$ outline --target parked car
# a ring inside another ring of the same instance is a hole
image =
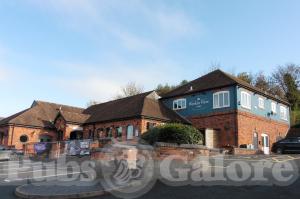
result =
[[[289,153],[300,153],[300,137],[289,137],[291,138],[286,138],[279,141],[273,144],[271,151],[278,154]]]

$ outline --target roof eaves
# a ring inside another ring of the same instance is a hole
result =
[[[230,86],[237,85],[237,83],[231,83],[229,84],[228,84],[217,87],[205,89],[195,89],[195,90],[180,94],[172,95],[159,98],[162,99],[166,99],[176,97],[188,95],[193,94],[200,92],[202,92],[210,90],[218,89]]]

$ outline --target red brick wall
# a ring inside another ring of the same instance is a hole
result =
[[[253,135],[255,131],[258,133],[258,140],[260,141],[262,140],[261,135],[263,133],[269,135],[270,143],[270,148],[275,141],[276,143],[276,139],[278,136],[285,137],[289,128],[289,125],[285,123],[272,120],[262,117],[251,114],[244,112],[239,111],[238,114],[238,146],[242,144],[252,144],[253,142]],[[258,147],[261,148],[261,145]]]
[[[61,116],[59,116],[55,121],[55,126],[57,130],[58,131],[62,131],[63,133],[63,140],[68,140],[70,139],[70,135],[73,130],[77,129],[82,127],[79,125],[71,124],[67,123],[63,117]]]
[[[106,128],[112,127],[112,131],[113,137],[116,135],[116,128],[118,127],[122,127],[122,139],[123,141],[127,139],[126,138],[127,126],[132,125],[133,125],[134,129],[134,136],[135,134],[135,129],[138,129],[139,133],[139,135],[147,131],[147,122],[155,123],[158,125],[162,123],[161,121],[145,119],[132,119],[130,120],[116,121],[112,122],[102,123],[97,123],[94,125],[86,125],[82,128],[84,128],[84,138],[88,138],[90,129],[92,131],[94,131],[95,128],[95,139],[97,136],[97,129],[104,129],[105,132]]]
[[[218,140],[219,138],[219,143],[218,147],[222,147],[228,145],[235,146],[236,142],[237,126],[236,127],[237,121],[236,113],[235,111],[231,111],[231,112],[220,113],[216,113],[208,115],[199,116],[187,118],[192,122],[192,125],[198,129],[203,129],[208,128],[215,129],[219,131],[219,135]]]
[[[219,130],[219,147],[225,146],[228,144],[234,146],[239,146],[243,144],[253,144],[253,133],[256,131],[258,134],[258,140],[261,141],[261,134],[264,133],[269,135],[270,141],[270,146],[277,141],[277,136],[285,137],[287,132],[288,132],[289,126],[288,124],[268,119],[248,113],[239,111],[232,111],[234,112],[221,113],[217,113],[208,115],[193,117],[188,118],[196,128],[201,129],[210,128]],[[228,140],[228,134],[230,138]],[[261,148],[261,146],[258,147]]]
[[[8,142],[8,136],[10,127],[8,126],[3,126],[5,127],[0,127],[1,139],[0,137],[1,141],[0,139],[0,145],[4,145],[7,146]]]
[[[40,140],[40,135],[42,135],[44,134],[49,136],[52,137],[52,141],[56,141],[56,133],[52,131],[40,128],[22,127],[16,126],[11,126],[7,127],[2,127],[0,128],[0,132],[5,131],[6,129],[7,135],[5,138],[4,143],[5,146],[13,146],[17,149],[22,149],[24,144],[32,142],[39,142]],[[20,136],[22,136],[23,135],[27,135],[28,139],[29,140],[25,143],[22,143],[20,140]]]

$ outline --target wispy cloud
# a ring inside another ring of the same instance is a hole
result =
[[[109,100],[118,93],[120,92],[121,86],[123,86],[127,83],[133,81],[140,85],[142,85],[146,91],[154,89],[157,84],[166,82],[166,74],[168,74],[168,82],[178,82],[175,73],[180,70],[177,64],[170,62],[161,60],[158,64],[154,63],[133,65],[134,64],[124,64],[125,61],[105,63],[93,64],[66,62],[58,62],[53,65],[60,70],[61,75],[55,75],[55,77],[48,77],[47,82],[51,82],[54,86],[64,90],[64,92],[76,97],[80,96],[84,96],[88,99],[93,99],[99,101],[105,101]],[[173,72],[168,69],[172,67],[178,69]]]
[[[50,0],[46,2],[42,2],[37,0],[32,0],[33,3],[53,14],[58,17],[60,21],[63,20],[66,26],[94,36],[96,40],[98,39],[100,34],[107,33],[116,37],[126,49],[138,51],[149,49],[161,49],[165,43],[175,41],[181,38],[188,37],[196,32],[202,32],[202,27],[200,28],[199,22],[197,22],[190,17],[182,10],[168,7],[161,2],[154,7],[147,4],[146,1],[124,1],[104,0],[100,1],[90,0]]]
[[[93,39],[97,44],[102,56],[104,51],[106,53],[105,60],[93,60],[89,64],[87,60],[70,59],[58,60],[54,65],[61,71],[63,75],[54,77],[51,82],[58,84],[67,92],[80,95],[85,95],[92,99],[104,101],[109,99],[119,91],[121,86],[130,81],[134,81],[139,84],[143,85],[146,90],[154,89],[157,84],[166,82],[166,74],[168,77],[168,82],[174,83],[180,81],[176,78],[182,69],[178,63],[169,56],[169,52],[168,45],[178,42],[182,39],[189,38],[202,30],[198,22],[192,19],[184,10],[169,6],[164,1],[159,1],[155,4],[150,4],[146,1],[133,0],[129,1],[101,0],[52,0],[46,1],[32,0],[31,2],[40,9],[42,9],[52,16],[57,18],[58,23],[71,30],[86,34],[89,39]],[[103,44],[103,37],[105,43],[108,39],[111,43]]]

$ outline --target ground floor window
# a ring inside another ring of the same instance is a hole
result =
[[[116,130],[116,137],[121,138],[122,136],[122,127],[117,127]]]
[[[103,133],[103,128],[99,128],[98,130],[97,128],[97,136],[98,138],[102,138],[104,136]]]
[[[127,125],[127,138],[128,140],[133,139],[133,125],[129,125],[128,127]]]
[[[20,138],[20,142],[25,143],[28,141],[28,136],[26,135],[21,135]]]
[[[147,130],[154,128],[156,125],[156,123],[148,122],[147,123]]]
[[[137,127],[135,130],[135,136],[138,137],[139,135],[139,131]]]
[[[111,127],[107,127],[106,130],[106,137],[107,137],[111,138],[112,136],[112,128]]]

